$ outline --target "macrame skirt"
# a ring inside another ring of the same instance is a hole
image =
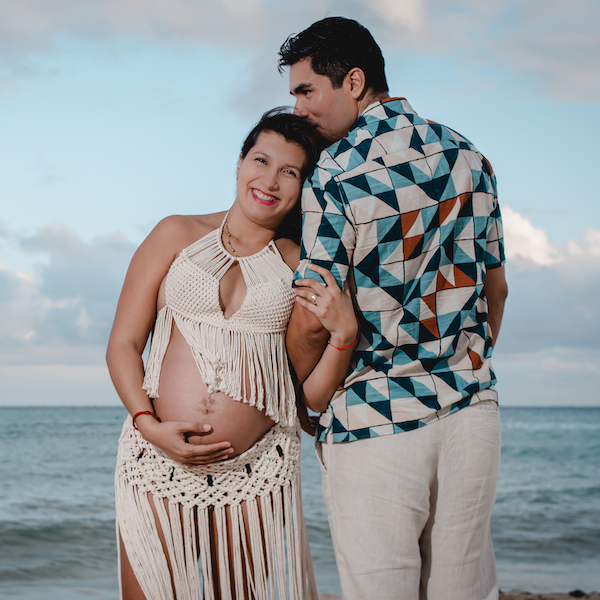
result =
[[[134,430],[129,416],[125,422],[120,439],[115,479],[117,529],[136,577],[147,600],[214,600],[216,587],[223,600],[250,598],[258,600],[316,600],[317,596],[302,508],[300,480],[300,438],[298,428],[275,425],[247,451],[237,457],[204,467],[188,467],[171,459]],[[165,539],[166,552],[160,540],[153,504]]]

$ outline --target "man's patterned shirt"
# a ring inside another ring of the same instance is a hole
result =
[[[488,161],[466,139],[446,127],[420,118],[404,99],[391,99],[368,106],[346,137],[324,151],[311,177],[307,181],[302,194],[303,221],[301,261],[295,277],[319,277],[305,267],[311,262],[329,268],[341,287],[349,276],[359,314],[360,336],[350,371],[320,419],[317,437],[321,441],[329,431],[336,443],[412,430],[479,400],[498,399],[494,387],[496,379],[491,367],[491,336],[483,287],[486,270],[504,264],[502,224],[497,200],[495,176]]]

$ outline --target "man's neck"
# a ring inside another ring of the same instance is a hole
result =
[[[359,114],[362,114],[367,107],[376,102],[378,102],[390,97],[388,92],[377,92],[367,91],[363,98],[359,101]]]
[[[390,97],[388,92],[373,92],[369,90],[359,99],[356,106],[357,110],[357,119],[364,112],[366,108],[376,102],[382,101]],[[338,139],[334,140],[330,140],[329,143],[332,144],[340,140]],[[346,132],[345,136],[348,134],[352,127]]]

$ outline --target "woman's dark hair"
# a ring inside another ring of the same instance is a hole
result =
[[[385,64],[381,50],[369,31],[357,21],[341,17],[329,17],[314,23],[308,28],[297,35],[288,37],[280,49],[279,71],[284,67],[291,66],[303,59],[310,58],[312,69],[316,74],[327,76],[330,80],[333,88],[340,88],[346,75],[352,68],[358,67],[365,73],[366,87],[374,92],[388,92],[388,87],[385,72]]]
[[[312,172],[322,150],[327,144],[313,126],[307,120],[290,113],[291,109],[284,107],[278,107],[265,112],[259,121],[246,137],[241,149],[241,159],[245,158],[248,153],[256,143],[261,133],[266,132],[274,132],[280,134],[289,142],[293,142],[301,146],[305,151],[307,158],[306,164],[301,174],[303,180]],[[275,238],[288,238],[299,244],[301,231],[301,209],[298,201],[279,226]]]

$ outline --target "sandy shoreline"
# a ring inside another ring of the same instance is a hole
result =
[[[547,593],[539,594],[521,590],[512,590],[505,592],[501,592],[499,597],[503,600],[573,600],[573,598],[579,598],[591,600],[600,600],[600,593],[596,592],[592,592],[586,593],[580,590],[574,590],[568,593]],[[324,593],[319,595],[319,600],[341,600],[341,596]]]
[[[568,593],[547,593],[539,594],[521,590],[512,590],[504,593],[500,592],[500,598],[503,600],[571,600],[574,598],[581,598],[591,600],[600,600],[600,593],[596,592],[592,592],[586,593],[581,590],[574,590]]]

